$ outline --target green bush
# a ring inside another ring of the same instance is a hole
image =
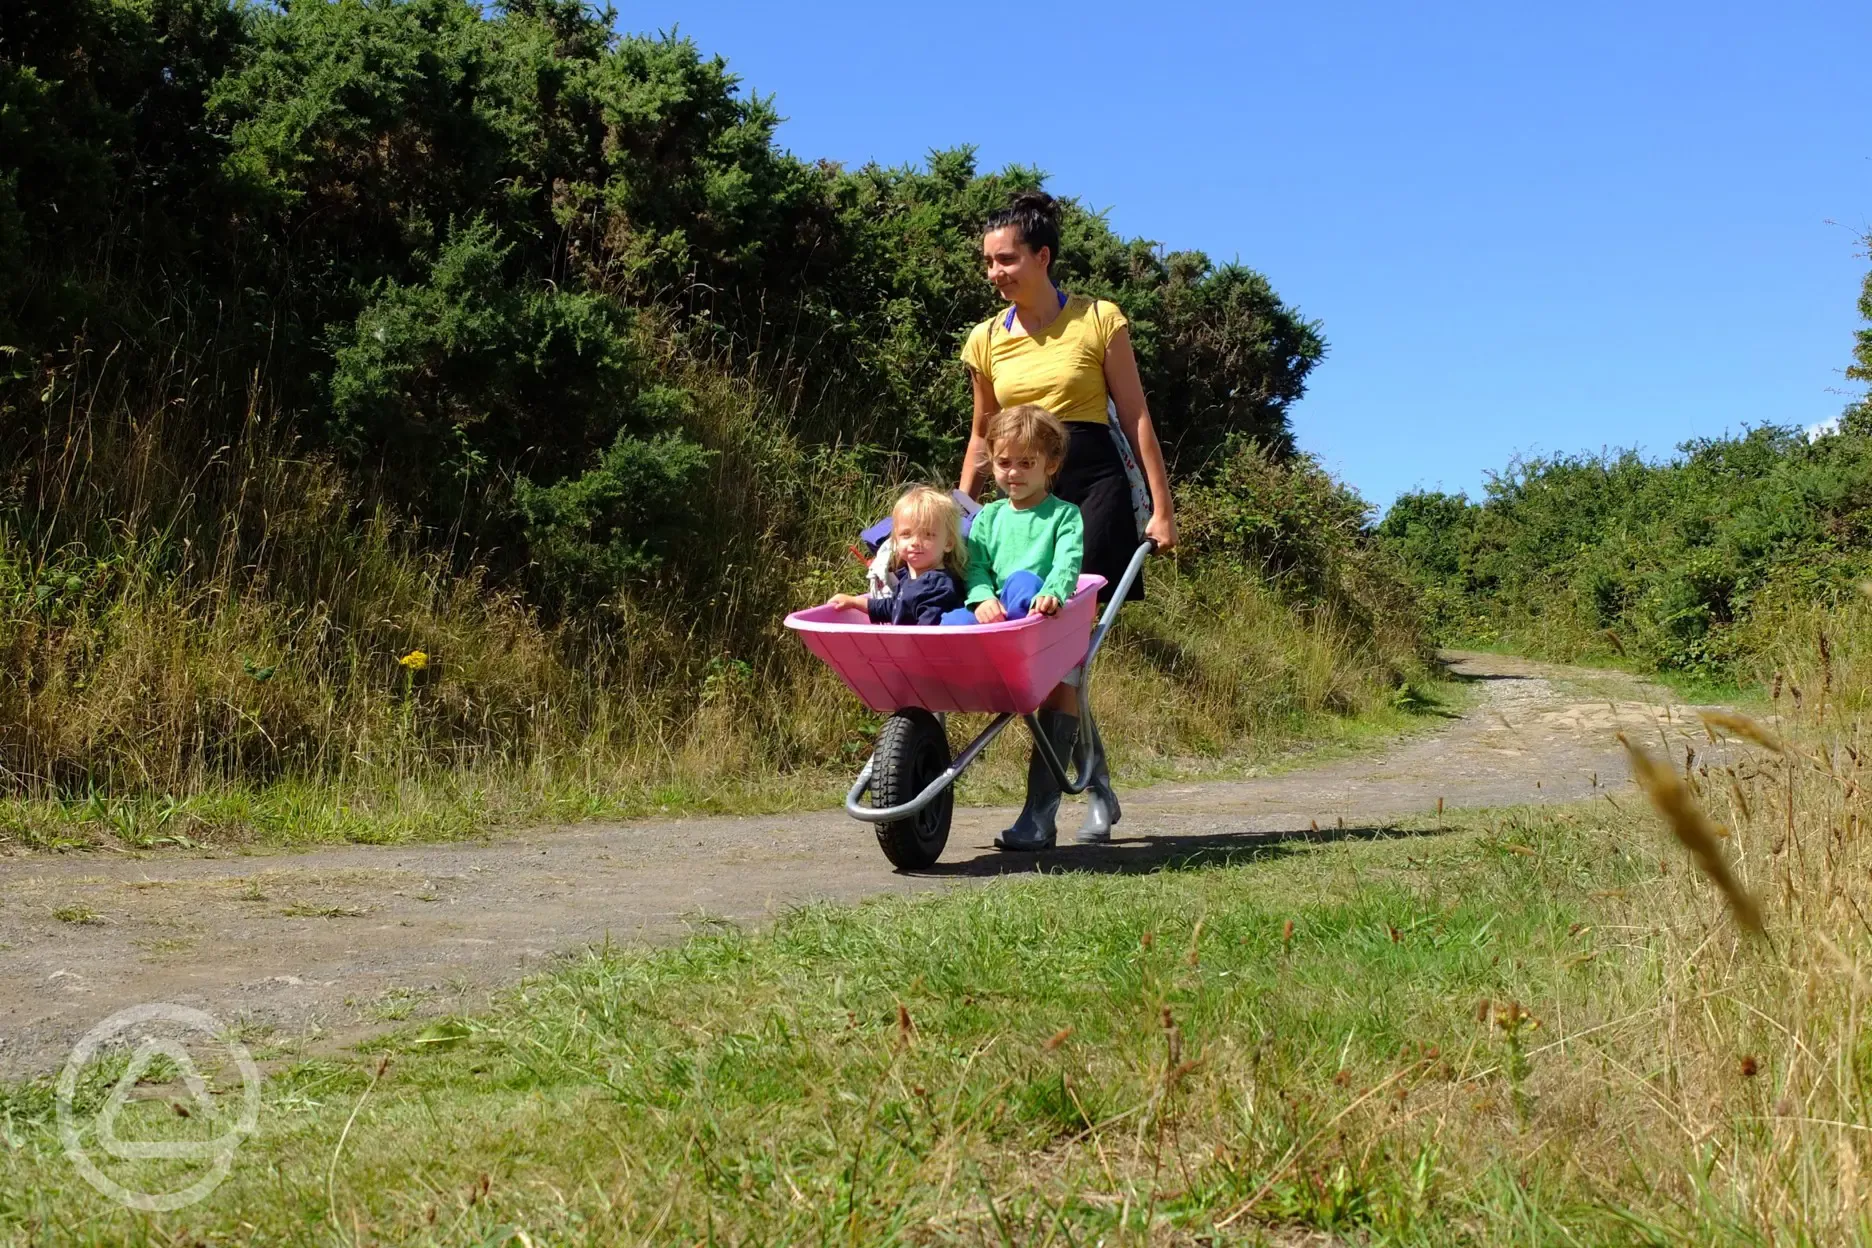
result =
[[[1331,477],[1310,454],[1284,457],[1256,440],[1237,437],[1228,441],[1208,472],[1182,489],[1184,540],[1192,558],[1228,571],[1237,580],[1267,585],[1298,613],[1335,621],[1346,628],[1348,645],[1362,653],[1378,656],[1395,683],[1429,660],[1424,613],[1395,555],[1374,542],[1370,523],[1374,509],[1352,489]]]
[[[1209,473],[1185,492],[1186,529],[1191,546],[1227,559],[1245,575],[1267,580],[1303,599],[1322,595],[1341,560],[1358,544],[1373,508],[1348,487],[1330,477],[1311,455],[1283,458],[1272,449],[1251,439],[1234,439],[1227,443]]]
[[[1734,677],[1759,645],[1749,623],[1759,607],[1841,602],[1872,569],[1872,437],[1853,430],[1812,439],[1795,427],[1762,426],[1735,437],[1688,441],[1670,461],[1651,465],[1632,452],[1525,461],[1491,480],[1483,502],[1433,493],[1403,495],[1378,527],[1379,540],[1408,568],[1435,608],[1438,631],[1450,639],[1507,638],[1561,656],[1621,654],[1661,668],[1711,677]]]
[[[33,190],[0,200],[4,244],[33,292],[62,283],[70,298],[0,306],[0,342],[59,353],[85,324],[92,349],[110,349],[112,326],[174,313],[165,330],[125,347],[150,360],[209,348],[218,368],[248,380],[256,373],[298,432],[335,451],[418,519],[469,536],[468,549],[512,546],[502,484],[521,474],[543,485],[587,470],[618,431],[590,415],[620,376],[629,311],[651,304],[672,310],[696,347],[750,371],[787,406],[787,422],[812,443],[872,448],[873,460],[950,473],[965,433],[966,381],[956,355],[962,333],[992,307],[973,228],[1014,187],[1039,181],[1032,169],[980,176],[969,148],[931,154],[927,169],[847,169],[800,160],[774,147],[775,109],[687,40],[615,36],[603,16],[566,0],[530,0],[487,11],[465,0],[347,0],[269,8],[218,0],[64,0],[29,4],[0,40],[19,142],[0,145],[0,185]],[[1114,235],[1102,219],[1068,202],[1061,278],[1124,305],[1172,456],[1198,469],[1232,432],[1289,448],[1285,412],[1325,349],[1317,328],[1284,305],[1260,274]],[[406,479],[417,464],[444,481],[480,480],[480,490]],[[107,253],[72,244],[111,235]]]
[[[529,543],[549,583],[562,587],[576,600],[587,604],[656,570],[673,541],[693,533],[699,521],[698,483],[713,454],[673,434],[661,434],[647,440],[621,431],[592,470],[543,488],[523,478],[516,485],[515,499]],[[664,390],[644,396],[678,400],[681,392]]]
[[[108,356],[147,393],[185,372],[196,392],[229,396],[190,404],[208,446],[248,437],[251,410],[350,472],[365,510],[384,504],[445,543],[461,572],[477,569],[547,605],[600,598],[653,571],[706,598],[725,562],[644,557],[659,537],[626,558],[609,537],[570,538],[565,527],[633,525],[647,518],[616,511],[617,484],[680,442],[707,446],[708,432],[680,417],[645,422],[637,396],[669,383],[668,360],[646,360],[631,325],[648,308],[675,350],[748,378],[771,403],[769,418],[800,451],[856,453],[865,472],[951,477],[966,433],[967,381],[957,357],[961,337],[995,302],[981,274],[975,226],[1034,170],[979,174],[970,148],[931,153],[926,169],[845,168],[800,160],[774,146],[775,108],[687,40],[616,35],[607,16],[572,0],[326,0],[275,7],[220,0],[26,0],[1,14],[0,345],[42,365],[0,384],[0,403],[23,436],[0,459],[27,466],[54,449],[34,439],[88,368],[83,355]],[[1317,327],[1283,304],[1261,274],[1115,235],[1100,217],[1066,201],[1061,279],[1125,307],[1167,448],[1185,473],[1202,470],[1236,434],[1290,452],[1286,413],[1326,348]],[[692,506],[719,533],[737,523],[738,499]],[[671,481],[693,481],[697,455],[673,450]]]
[[[378,459],[406,498],[422,510],[451,483],[472,483],[493,471],[521,464],[549,479],[577,470],[593,445],[607,442],[643,371],[629,349],[627,310],[598,295],[506,280],[503,269],[513,249],[483,220],[451,234],[423,282],[410,285],[380,280],[354,322],[332,334],[334,363],[331,375],[332,435],[354,460]]]

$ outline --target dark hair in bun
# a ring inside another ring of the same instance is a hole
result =
[[[990,214],[983,227],[983,235],[1010,226],[1014,227],[1022,244],[1033,251],[1045,246],[1049,251],[1049,271],[1052,261],[1058,259],[1060,248],[1058,205],[1053,196],[1041,190],[1026,190],[1013,193],[1007,206]]]

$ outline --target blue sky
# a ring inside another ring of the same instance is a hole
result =
[[[1292,415],[1300,443],[1380,506],[1411,487],[1479,492],[1486,473],[1517,455],[1632,445],[1662,455],[1684,439],[1766,422],[1812,425],[1832,418],[1858,388],[1844,381],[1866,262],[1858,237],[1872,227],[1872,91],[1865,88],[1872,4],[1580,3],[1565,5],[1112,3],[912,6],[652,0],[627,6],[621,27],[680,31],[729,65],[788,118],[779,141],[800,155],[854,164],[919,162],[930,149],[974,143],[984,169],[1021,161],[1047,170],[1050,188],[1105,210],[1117,231],[1244,262],[1268,275],[1285,300],[1322,321],[1332,350]]]

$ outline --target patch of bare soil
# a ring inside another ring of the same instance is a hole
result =
[[[406,847],[358,846],[276,854],[40,855],[0,859],[0,1074],[18,1076],[56,1069],[78,1036],[118,1008],[155,1000],[202,1008],[228,1024],[318,1048],[358,1038],[407,1018],[471,1008],[498,988],[594,942],[670,942],[706,921],[759,922],[807,900],[853,901],[1036,870],[1145,871],[1190,854],[1294,836],[1373,835],[1400,818],[1451,808],[1578,800],[1628,780],[1615,730],[1682,752],[1707,744],[1689,708],[1671,705],[1665,691],[1621,677],[1489,655],[1455,654],[1453,671],[1481,690],[1474,706],[1444,729],[1379,753],[1247,781],[1166,785],[1124,794],[1125,816],[1113,845],[1015,857],[991,848],[1008,810],[959,809],[944,861],[918,876],[893,874],[868,830],[837,811],[775,817],[691,818],[554,829],[475,843]],[[1071,801],[1061,815],[1062,830],[1076,827],[1079,811]]]

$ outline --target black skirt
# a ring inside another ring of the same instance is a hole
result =
[[[1069,443],[1065,461],[1051,492],[1081,508],[1084,527],[1084,573],[1102,575],[1107,581],[1098,598],[1106,602],[1140,544],[1129,483],[1107,422],[1068,421]],[[1141,572],[1126,600],[1141,600],[1144,596],[1144,579]]]

